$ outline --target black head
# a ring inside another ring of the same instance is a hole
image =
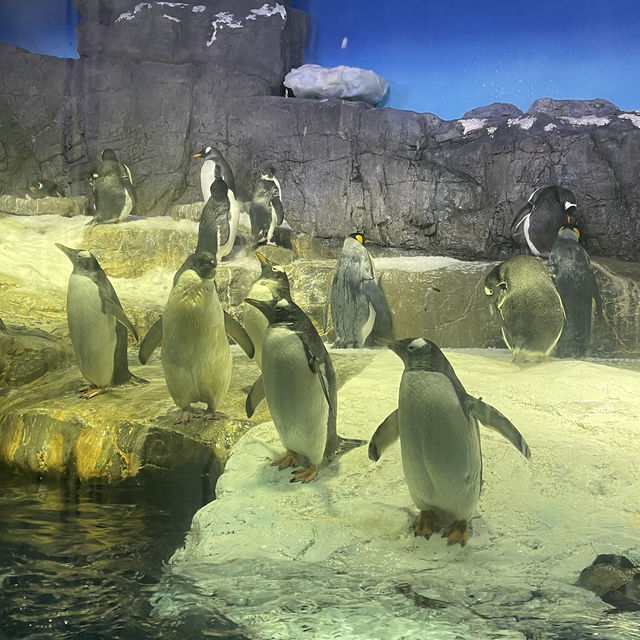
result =
[[[355,239],[362,244],[366,243],[365,242],[365,239],[364,232],[357,231],[349,235],[349,237]]]
[[[219,151],[215,148],[211,146],[207,146],[202,149],[193,155],[194,158],[200,158],[205,159],[216,158],[220,155]]]
[[[273,180],[275,177],[276,171],[273,165],[268,164],[262,167],[261,167],[258,173],[262,179]]]
[[[284,269],[281,265],[276,265],[262,254],[256,251],[256,256],[259,260],[261,264],[261,278],[277,281],[278,285],[278,290],[283,292],[288,296],[290,292],[290,285],[288,277]]]
[[[566,226],[568,227],[561,227],[558,233],[558,237],[565,240],[579,242],[580,237],[580,233],[577,227],[573,226],[573,227]]]
[[[101,157],[103,161],[116,161],[117,159],[115,152],[111,149],[107,148],[103,150]]]
[[[402,359],[406,369],[435,371],[443,373],[447,372],[451,367],[450,363],[436,344],[429,340],[420,337],[416,338],[406,338],[392,342],[387,346]]]
[[[227,195],[228,191],[228,186],[226,182],[218,175],[219,171],[219,165],[216,165],[216,177],[210,187],[210,195],[216,200],[224,199]]]
[[[173,282],[174,286],[185,271],[192,270],[196,272],[203,280],[208,279],[212,279],[215,277],[216,261],[216,256],[208,251],[196,251],[187,257],[185,261],[176,273]]]
[[[245,302],[255,307],[264,314],[270,324],[284,323],[289,322],[292,318],[294,310],[294,305],[289,299],[283,297],[279,299],[260,300],[249,298],[245,298]]]
[[[70,248],[56,242],[56,246],[65,253],[72,263],[76,273],[85,274],[101,272],[102,270],[97,260],[93,254],[87,250],[81,249]]]

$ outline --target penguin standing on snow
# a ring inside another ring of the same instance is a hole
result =
[[[330,308],[332,321],[336,336],[333,348],[362,348],[372,332],[377,338],[390,339],[392,331],[392,322],[390,309],[383,293],[376,282],[373,261],[364,244],[364,236],[359,233],[353,233],[345,239],[342,251],[338,259],[325,306],[325,327],[328,307]]]
[[[508,348],[512,351],[514,364],[522,364],[527,358],[544,359],[548,358],[559,338],[563,328],[565,315],[561,299],[543,263],[533,256],[515,255],[493,268],[485,278],[485,294],[490,297],[492,304],[500,319],[503,338]]]
[[[282,196],[280,184],[275,175],[275,170],[271,167],[267,167],[256,182],[254,186],[249,212],[252,242],[254,247],[262,243],[274,246],[273,237],[276,227],[282,225],[284,221],[284,212],[282,202]]]
[[[189,422],[193,414],[192,403],[203,402],[208,405],[204,418],[217,418],[216,411],[226,394],[230,383],[232,359],[227,333],[252,357],[253,347],[248,337],[238,322],[224,312],[219,300],[215,280],[215,255],[205,251],[198,251],[189,256],[174,276],[173,285],[161,318],[150,328],[140,347],[139,357],[142,364],[146,363],[157,345],[161,343],[161,361],[167,387],[175,403],[180,409],[175,423]]]
[[[515,239],[521,244],[526,244],[533,255],[539,257],[548,257],[561,227],[572,224],[576,209],[576,197],[570,190],[556,185],[538,188],[529,197],[527,202],[513,219],[511,226],[511,231]]]
[[[266,399],[275,427],[286,450],[285,455],[274,461],[273,465],[282,468],[304,466],[293,471],[291,481],[309,482],[315,478],[323,459],[330,459],[355,447],[362,445],[364,441],[340,438],[336,432],[337,402],[337,389],[334,369],[329,355],[320,337],[308,316],[292,301],[284,297],[277,300],[264,301],[246,298],[246,302],[253,305],[263,313],[269,322],[262,345],[262,377]]]
[[[548,259],[547,267],[562,301],[566,317],[563,330],[556,346],[556,356],[561,357],[581,357],[587,354],[591,333],[592,311],[592,301],[595,301],[597,312],[602,318],[602,302],[598,286],[592,271],[589,257],[586,251],[579,243],[579,232],[577,228],[563,227],[559,232]]]
[[[89,387],[82,389],[82,397],[89,399],[104,392],[106,387],[124,384],[130,380],[146,383],[147,381],[132,375],[128,368],[127,357],[127,329],[138,342],[138,334],[126,316],[114,289],[95,257],[89,251],[70,248],[60,244],[55,245],[66,254],[73,264],[73,271],[69,279],[67,294],[67,315],[70,337],[75,357],[82,374],[91,383]]]
[[[102,153],[102,160],[97,173],[92,176],[92,181],[94,209],[94,223],[114,223],[123,221],[134,212],[136,204],[136,195],[131,176],[131,172],[126,164],[119,162],[114,151],[107,148]]]
[[[497,431],[513,444],[526,458],[530,458],[530,450],[523,437],[509,420],[495,408],[468,394],[445,356],[433,342],[420,338],[407,338],[389,344],[389,348],[401,358],[405,366],[399,389],[398,406],[376,430],[369,444],[369,457],[376,462],[386,447],[399,437],[403,470],[413,502],[421,512],[414,528],[415,535],[429,536],[435,531],[443,529],[449,544],[458,543],[463,546],[467,542],[469,522],[476,508],[482,483],[482,458],[478,422]]]

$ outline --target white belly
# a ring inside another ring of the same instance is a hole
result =
[[[200,173],[201,189],[203,197],[203,201],[206,203],[210,196],[210,188],[215,179],[215,171],[216,163],[211,160],[205,160],[202,165],[201,171]]]
[[[463,412],[452,385],[443,374],[420,371],[403,373],[399,394],[399,427],[403,467],[410,494],[417,507],[422,510],[438,509],[451,515],[453,520],[469,519],[473,514],[479,497],[482,466],[478,426],[474,419],[468,419]]]
[[[184,273],[170,294],[163,314],[162,365],[168,389],[177,406],[187,408],[192,402],[204,402],[215,409],[223,399],[229,387],[231,375],[231,354],[225,331],[223,311],[212,282],[202,286],[202,280],[193,272],[189,271]],[[187,290],[190,294],[199,289],[200,295],[186,295]]]
[[[274,423],[283,444],[287,449],[306,456],[311,464],[320,464],[323,458],[327,435],[328,405],[319,380],[309,369],[305,352],[301,342],[293,332],[279,327],[269,327],[265,333],[262,352],[262,368],[266,399]]]
[[[100,387],[108,386],[112,381],[114,365],[114,354],[116,345],[115,316],[102,312],[98,286],[88,277],[72,274],[69,280],[67,295],[67,313],[69,333],[77,363],[84,377],[90,382]]]

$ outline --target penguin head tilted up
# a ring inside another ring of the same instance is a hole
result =
[[[83,249],[79,249],[67,247],[57,242],[56,246],[69,258],[72,263],[74,273],[78,275],[82,275],[90,277],[94,274],[99,273],[103,271],[96,258],[90,251]]]
[[[261,264],[261,273],[260,280],[273,291],[273,297],[277,300],[284,298],[290,301],[290,283],[287,274],[281,265],[277,265],[272,262],[262,254],[256,251],[256,256],[259,260]]]
[[[285,297],[268,300],[260,300],[249,298],[245,298],[245,302],[257,308],[264,314],[268,321],[269,325],[280,324],[288,324],[292,323],[295,317],[295,313],[296,305]]]
[[[173,284],[175,286],[183,273],[190,270],[195,271],[202,280],[209,280],[215,278],[216,264],[216,259],[215,255],[207,251],[196,251],[187,257],[185,261],[174,275]]]

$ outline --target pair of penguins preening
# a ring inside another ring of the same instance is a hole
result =
[[[320,464],[366,442],[337,436],[337,384],[331,358],[311,320],[293,301],[286,273],[259,253],[263,273],[247,295],[244,328],[224,312],[217,295],[215,280],[216,256],[201,249],[191,254],[177,272],[162,317],[149,331],[141,343],[139,357],[144,365],[157,345],[161,345],[161,360],[167,386],[179,410],[178,422],[190,420],[194,401],[207,403],[206,416],[213,416],[230,383],[231,355],[226,335],[230,335],[260,365],[261,373],[247,396],[246,409],[249,417],[264,398],[286,452],[272,463],[280,468],[295,467],[291,481],[309,482],[316,477]],[[512,423],[496,409],[467,393],[443,353],[435,344],[420,337],[386,342],[405,364],[396,408],[375,431],[369,445],[369,457],[375,461],[394,440],[400,437],[404,472],[413,501],[421,511],[414,534],[428,536],[442,528],[450,543],[466,544],[469,524],[479,497],[483,475],[478,422],[497,430],[529,458],[529,447]],[[75,266],[68,285],[67,310],[71,338],[79,367],[92,384],[83,397],[93,397],[110,385],[141,380],[129,372],[126,360],[126,330],[138,338],[104,272],[90,252],[60,246]],[[363,344],[372,309],[382,294],[373,292],[369,268],[357,266],[369,315],[353,340]],[[337,264],[330,299],[340,309],[336,299],[343,284],[353,282]],[[348,237],[344,242],[350,258],[342,263],[352,269],[360,240]],[[386,330],[391,315],[380,306]],[[365,265],[372,260],[363,246],[363,256]],[[365,315],[352,310],[352,321]],[[342,312],[347,314],[348,305],[342,304]]]
[[[508,348],[512,351],[514,363],[522,364],[527,358],[541,359],[548,358],[555,347],[555,355],[562,357],[582,357],[588,352],[591,330],[593,300],[599,316],[603,317],[601,298],[587,252],[579,243],[579,231],[575,225],[576,197],[570,190],[557,186],[547,186],[535,190],[514,218],[511,227],[514,237],[527,247],[533,255],[515,255],[494,268],[485,278],[485,294],[489,296],[500,319],[503,338]],[[541,259],[547,259],[546,267]]]

